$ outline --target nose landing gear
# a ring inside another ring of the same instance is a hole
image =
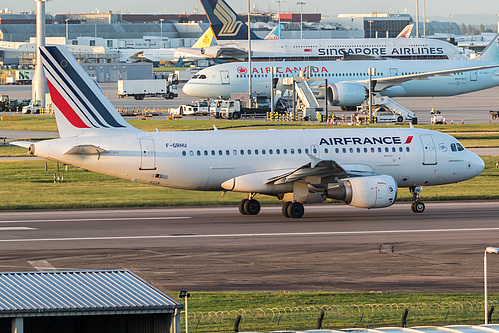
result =
[[[412,211],[416,213],[420,213],[424,212],[425,208],[425,204],[424,203],[420,201],[419,195],[422,189],[422,187],[418,186],[416,187],[410,187],[409,189],[411,193],[413,198],[413,202],[411,206]]]

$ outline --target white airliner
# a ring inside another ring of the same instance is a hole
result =
[[[362,57],[412,59],[467,59],[460,49],[449,43],[441,40],[417,38],[412,39],[406,38],[392,38],[330,39],[282,39],[262,40],[252,33],[252,61],[309,60],[333,60],[348,57]],[[215,35],[218,45],[204,48],[200,50],[190,50],[197,54],[202,51],[204,55],[221,60],[230,61],[239,61],[247,59],[248,45],[248,26],[231,7],[223,0],[201,0]],[[410,32],[410,27],[406,27],[400,36],[406,36],[405,32]]]
[[[311,66],[311,79],[327,79],[328,87],[327,92],[329,101],[332,105],[345,106],[353,106],[362,104],[368,96],[368,68],[376,68],[376,74],[373,78],[375,86],[373,90],[384,96],[391,97],[415,97],[450,96],[472,92],[489,88],[499,85],[499,34],[476,60],[445,60],[435,61],[415,60],[409,61],[393,60],[377,60],[305,62],[301,61],[269,62],[260,62],[252,64],[252,84],[253,92],[266,93],[270,96],[271,86],[271,73],[272,67],[276,67],[276,76],[279,80],[278,88],[282,90],[291,88],[282,86],[283,79],[287,77],[299,78],[300,71],[306,71],[308,66]],[[231,93],[248,93],[248,63],[244,62],[221,64],[204,69],[187,82],[183,88],[184,93],[193,96],[208,98],[230,98]]]
[[[423,212],[425,207],[418,197],[421,187],[459,182],[479,175],[484,170],[484,163],[478,156],[464,148],[454,137],[438,132],[413,128],[365,129],[264,130],[165,132],[145,132],[132,127],[119,114],[97,84],[86,73],[64,47],[47,46],[40,49],[61,138],[37,142],[15,142],[14,144],[28,148],[31,154],[96,172],[153,185],[200,191],[236,191],[248,193],[248,197],[239,204],[241,213],[252,215],[259,214],[260,205],[254,196],[261,194],[274,196],[283,201],[283,216],[297,218],[304,214],[303,203],[323,202],[327,197],[341,200],[350,205],[363,208],[390,207],[395,201],[399,187],[408,187],[413,194],[412,211]]]

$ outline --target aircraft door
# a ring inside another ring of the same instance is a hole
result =
[[[436,165],[437,163],[437,154],[433,140],[432,136],[430,135],[420,135],[421,143],[422,141],[423,151],[423,165]]]
[[[311,145],[310,148],[310,155],[314,156],[318,158],[320,158],[320,154],[319,149],[317,145]]]
[[[221,79],[221,84],[230,84],[230,80],[229,71],[225,70],[221,70],[223,71],[220,71]]]
[[[477,81],[477,71],[471,71],[470,74],[470,81]]]
[[[390,71],[390,75],[391,77],[398,76],[398,69],[396,68],[390,68],[389,71]]]
[[[139,169],[142,170],[155,170],[156,168],[154,141],[151,139],[140,139],[141,157],[141,165]]]

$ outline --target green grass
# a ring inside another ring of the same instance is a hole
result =
[[[134,207],[167,206],[220,205],[236,205],[241,199],[245,198],[245,194],[228,192],[225,197],[221,198],[222,192],[199,192],[166,188],[132,182],[96,173],[70,167],[66,172],[61,164],[58,172],[56,162],[47,162],[43,160],[24,160],[22,161],[4,161],[0,163],[0,182],[2,186],[0,190],[0,209],[44,209],[67,208]],[[483,157],[486,162],[486,168],[481,175],[465,182],[441,186],[425,187],[422,193],[422,200],[476,200],[499,199],[499,170],[494,168],[497,157]],[[268,196],[258,196],[262,204],[279,204],[278,199]],[[400,189],[398,199],[403,202],[411,199],[408,189]],[[54,173],[64,176],[64,183],[54,183]],[[45,165],[49,167],[45,172]],[[2,148],[1,150],[14,148]]]

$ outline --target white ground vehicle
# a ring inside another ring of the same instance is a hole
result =
[[[431,124],[444,124],[445,122],[445,117],[440,114],[442,113],[438,110],[434,110],[432,107],[432,110],[429,112],[433,115],[431,119]]]
[[[207,115],[209,112],[209,101],[194,101],[190,103],[185,105],[181,105],[175,110],[174,114],[182,115]]]
[[[131,96],[138,100],[142,100],[146,97],[159,97],[167,99],[172,99],[178,97],[177,86],[176,84],[171,84],[165,79],[152,79],[148,80],[118,80],[118,94],[120,98]]]
[[[238,100],[229,100],[227,101],[223,101],[220,110],[220,118],[227,119],[239,119],[241,116],[241,102]]]
[[[42,107],[41,102],[40,100],[31,100],[29,104],[29,105],[23,107],[22,112],[24,114],[36,114],[40,113]]]
[[[211,117],[215,117],[216,119],[220,118],[220,110],[224,101],[225,100],[217,99],[213,99],[215,100],[211,100],[209,108],[209,113]]]

